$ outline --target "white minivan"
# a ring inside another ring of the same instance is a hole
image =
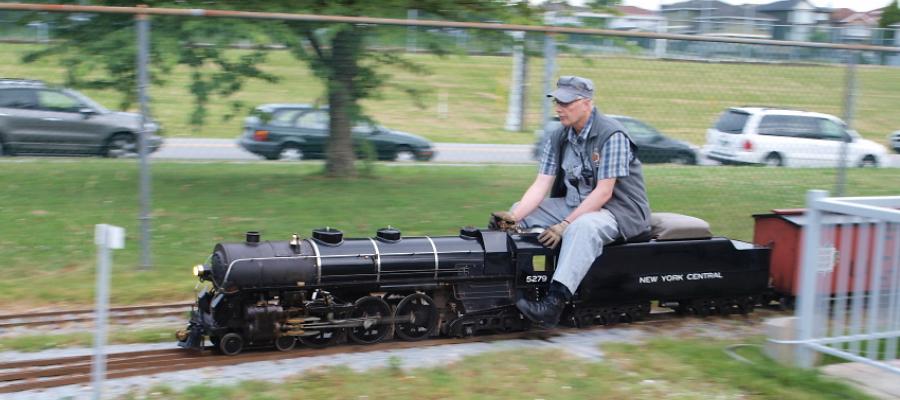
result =
[[[842,120],[831,115],[821,113],[764,107],[733,107],[722,113],[713,127],[707,130],[706,143],[703,150],[707,157],[725,164],[761,164],[771,166],[812,167],[836,167],[841,159],[842,147],[846,147],[846,166],[882,166],[888,153],[885,147],[872,141],[861,138],[857,132],[850,130]]]

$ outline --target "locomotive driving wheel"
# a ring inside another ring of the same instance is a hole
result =
[[[374,296],[367,296],[361,298],[356,301],[354,309],[350,316],[351,319],[357,319],[362,320],[362,326],[350,328],[349,332],[349,336],[352,341],[362,344],[373,344],[381,341],[391,333],[392,324],[384,320],[391,315],[391,308],[389,304],[380,297]]]
[[[281,336],[276,338],[274,342],[274,346],[277,350],[282,351],[287,351],[292,350],[295,346],[297,341],[296,337],[292,336]]]
[[[299,342],[310,348],[323,348],[328,346],[337,341],[341,333],[339,329],[320,329],[313,335],[299,337]]]
[[[235,355],[241,352],[243,348],[243,338],[239,334],[231,332],[227,334],[222,337],[219,341],[218,347],[222,354],[230,356]]]
[[[403,321],[396,324],[396,335],[403,340],[412,341],[424,339],[431,335],[436,327],[437,315],[437,308],[433,300],[425,294],[421,293],[415,293],[407,296],[398,304],[394,314],[397,321]]]

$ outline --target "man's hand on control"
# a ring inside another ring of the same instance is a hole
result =
[[[566,220],[563,221],[550,227],[542,232],[538,237],[538,239],[544,246],[552,249],[558,246],[562,238],[564,232],[570,223]]]
[[[491,214],[491,218],[489,222],[489,229],[504,231],[515,231],[517,227],[517,221],[515,217],[511,212],[505,211],[498,211]]]

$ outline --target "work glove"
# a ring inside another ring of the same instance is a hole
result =
[[[564,219],[563,221],[550,227],[542,232],[538,237],[538,239],[544,246],[549,248],[554,249],[558,246],[562,238],[564,232],[570,223]]]
[[[515,232],[517,228],[517,222],[513,214],[507,211],[500,211],[496,212],[493,212],[489,221],[488,228],[492,230],[497,230],[509,232]]]

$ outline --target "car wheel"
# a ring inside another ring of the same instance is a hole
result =
[[[280,149],[276,159],[287,160],[295,161],[303,159],[303,154],[302,150],[299,145],[291,143],[283,144]]]
[[[785,166],[782,157],[777,153],[771,153],[767,155],[763,162],[764,165],[770,167],[780,167]]]
[[[111,158],[117,158],[134,157],[138,155],[138,144],[136,138],[136,136],[130,133],[117,133],[110,138],[107,142],[105,156]]]
[[[410,147],[406,146],[398,146],[398,147],[395,153],[394,160],[398,162],[410,162],[416,160],[416,156],[414,152]]]
[[[872,155],[867,155],[859,162],[859,167],[871,167],[873,168],[878,167],[878,162],[876,158]]]
[[[685,153],[680,153],[671,158],[670,162],[674,164],[685,165],[694,165],[698,163],[695,156],[691,154]]]

